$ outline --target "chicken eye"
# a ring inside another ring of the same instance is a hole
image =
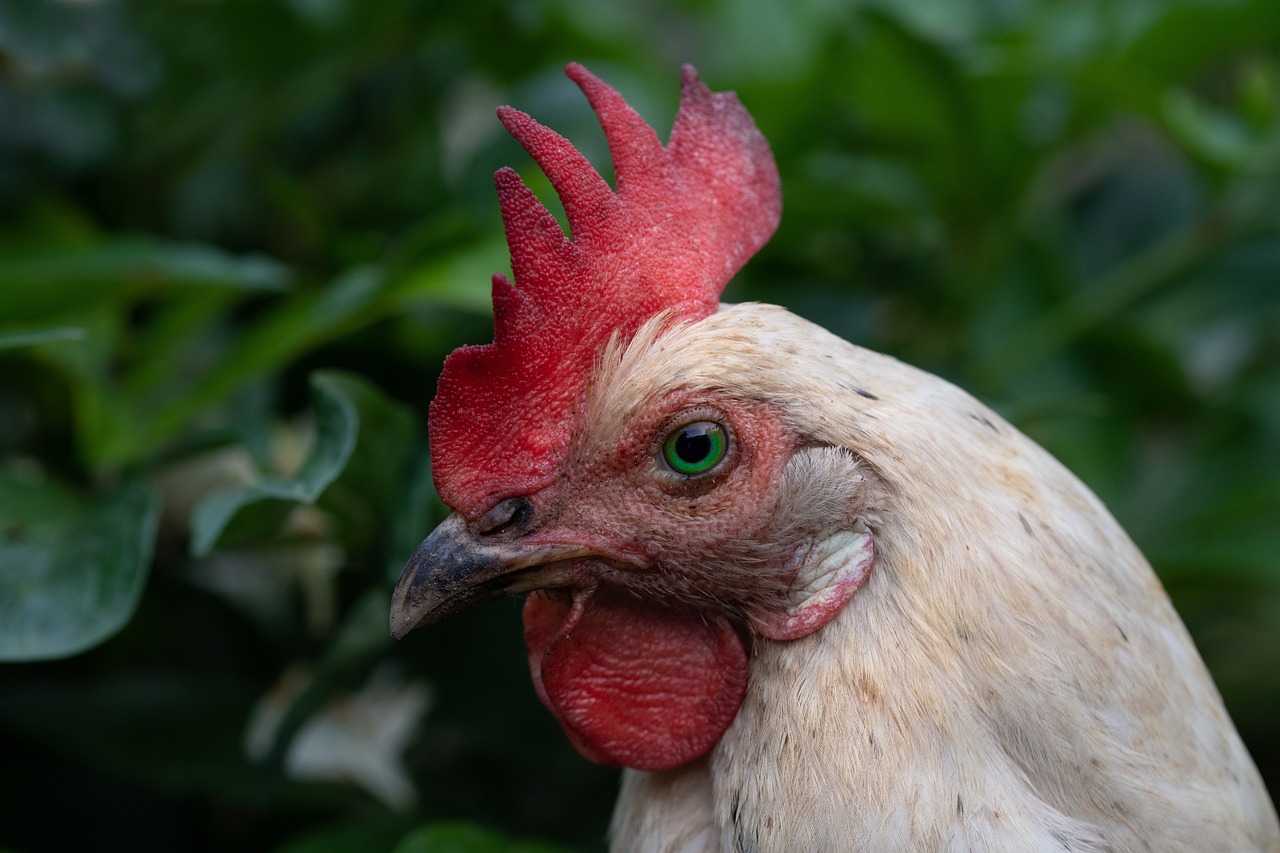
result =
[[[724,459],[727,449],[726,429],[721,425],[707,420],[684,425],[672,431],[665,439],[662,446],[663,460],[670,469],[677,473],[689,476],[705,474],[715,468]]]

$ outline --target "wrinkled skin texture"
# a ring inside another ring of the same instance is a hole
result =
[[[597,763],[647,770],[671,769],[701,757],[717,742],[737,712],[747,685],[747,655],[734,628],[722,617],[673,606],[657,606],[607,586],[575,606],[574,598],[547,594],[531,594],[524,607],[525,636],[535,688],[580,752]]]

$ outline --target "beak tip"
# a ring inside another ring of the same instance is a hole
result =
[[[408,561],[392,595],[389,623],[390,637],[399,640],[422,625],[430,624],[489,600],[529,588],[520,586],[530,578],[519,570],[550,564],[566,556],[565,549],[506,542],[479,542],[462,516],[455,512],[447,518],[423,541]]]
[[[392,639],[396,640],[400,640],[412,630],[413,626],[408,619],[406,619],[403,612],[400,608],[393,606],[389,615],[389,632]]]
[[[414,588],[410,578],[410,583],[403,578],[394,591],[389,617],[389,627],[391,638],[399,640],[429,620],[430,610],[414,599]]]

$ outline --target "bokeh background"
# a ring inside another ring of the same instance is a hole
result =
[[[536,701],[526,672],[516,601],[493,604],[393,644],[386,636],[388,592],[407,556],[443,513],[430,485],[424,418],[443,356],[459,344],[489,341],[488,275],[507,267],[491,173],[510,163],[548,200],[548,184],[492,116],[496,104],[514,103],[569,136],[609,175],[603,137],[562,64],[579,59],[617,86],[665,137],[675,110],[680,64],[692,62],[714,89],[736,89],[773,145],[784,181],[785,213],[779,233],[728,289],[728,300],[766,299],[962,384],[1055,453],[1098,492],[1152,560],[1199,645],[1271,789],[1280,792],[1280,8],[1274,0],[917,0],[422,2],[399,0],[0,0],[0,804],[0,847],[15,851],[262,851],[600,850],[617,776],[580,760]]]

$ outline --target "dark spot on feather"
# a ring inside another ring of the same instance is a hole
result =
[[[1117,621],[1116,625],[1117,629],[1122,637],[1126,643],[1130,641],[1126,633],[1121,626]]]
[[[964,807],[961,795],[958,794],[956,801],[956,809],[957,815],[962,817],[964,814]]]
[[[879,705],[883,703],[883,697],[880,690],[874,681],[863,674],[857,677],[855,685],[862,698],[866,703],[874,705]]]
[[[1026,532],[1030,535],[1034,537],[1035,535],[1034,531],[1028,519],[1019,511],[1018,516]]]
[[[732,815],[734,839],[733,846],[734,853],[754,853],[757,844],[748,837],[748,834],[756,835],[755,829],[749,829],[743,825],[741,810],[741,790],[734,791],[732,803]]]
[[[858,395],[868,399],[875,400],[879,399],[876,395],[860,387],[855,387],[854,390]]]
[[[1072,849],[1065,836],[1059,830],[1050,830],[1050,834],[1059,842],[1064,849],[1068,850]]]
[[[995,432],[999,432],[998,428],[990,420],[983,416],[976,413],[971,413],[970,417],[976,421],[986,426]]]

